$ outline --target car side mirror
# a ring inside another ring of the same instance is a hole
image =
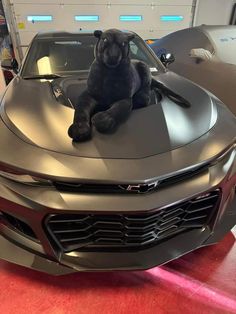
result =
[[[161,53],[160,59],[162,63],[165,67],[167,67],[176,60],[175,59],[175,58],[173,54],[169,53],[163,53],[162,55]]]
[[[18,72],[19,67],[18,63],[16,59],[8,60],[10,59],[5,59],[1,61],[1,65],[2,69],[7,70],[11,70],[15,73],[17,74]]]

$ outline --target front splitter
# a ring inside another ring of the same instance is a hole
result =
[[[210,231],[207,227],[205,230],[192,230],[188,232],[179,234],[174,237],[162,242],[151,248],[133,252],[73,252],[61,254],[60,263],[56,261],[50,260],[46,257],[32,253],[31,251],[26,250],[0,235],[0,258],[9,262],[53,275],[62,275],[80,271],[106,271],[129,270],[143,270],[159,266],[177,258],[202,246],[205,241],[210,235]]]
[[[38,271],[47,273],[53,275],[63,275],[75,272],[73,269],[63,266],[58,263],[34,254],[26,250],[25,250],[9,241],[0,235],[0,248],[1,246],[0,255],[0,259],[19,265]]]

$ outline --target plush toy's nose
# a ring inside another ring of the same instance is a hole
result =
[[[109,58],[111,61],[115,61],[119,58],[120,54],[119,47],[117,45],[113,44],[111,48],[109,50]]]

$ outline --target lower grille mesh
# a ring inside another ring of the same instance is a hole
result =
[[[112,248],[121,250],[123,248],[139,248],[145,246],[154,244],[159,241],[176,233],[192,228],[201,228],[209,223],[210,219],[214,213],[219,201],[220,195],[220,191],[214,191],[196,198],[180,203],[174,206],[167,207],[154,212],[137,214],[113,214],[109,215],[105,214],[62,214],[50,215],[46,222],[46,227],[53,239],[62,251],[66,252],[83,248]]]

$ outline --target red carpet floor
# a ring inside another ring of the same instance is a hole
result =
[[[78,273],[61,277],[54,277],[43,274],[1,261],[0,266],[0,313],[8,314],[32,314],[39,313],[54,314],[87,313],[91,314],[134,313],[150,314],[175,313],[208,313],[236,313],[236,244],[235,240],[236,232],[234,231],[226,236],[221,243],[214,246],[200,249],[164,266],[141,272],[88,273]]]

